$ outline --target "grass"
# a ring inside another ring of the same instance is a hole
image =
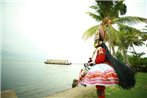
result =
[[[106,98],[147,98],[147,73],[137,73],[136,76],[136,83],[135,87],[130,90],[125,90],[121,88],[118,86],[116,86],[106,87]],[[94,90],[89,94],[85,96],[81,96],[81,98],[97,98],[96,90],[92,89]]]

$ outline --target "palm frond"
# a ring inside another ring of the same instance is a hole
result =
[[[98,6],[90,6],[91,9],[98,9]]]
[[[143,32],[143,35],[142,33],[141,37],[143,41],[147,41],[147,34]]]
[[[87,14],[97,21],[101,21],[102,18],[98,15],[95,14],[91,12],[86,12],[86,14]]]
[[[115,43],[117,46],[117,43],[120,43],[119,34],[118,36],[119,32],[120,31],[118,31],[111,25],[109,25],[108,27],[109,31],[110,29],[111,35],[110,39],[112,39],[114,45]],[[108,33],[109,33],[109,32],[108,31]]]
[[[143,43],[142,39],[138,39],[136,40],[132,43],[136,46],[140,46],[144,45],[144,41]]]
[[[82,37],[84,40],[85,40],[91,37],[95,34],[97,29],[98,29],[98,25],[96,25],[92,27],[85,31]]]
[[[135,33],[142,34],[142,32],[141,31],[137,29],[126,25],[120,24],[118,24],[119,29],[120,31],[123,30],[129,33]]]
[[[133,45],[137,46],[141,46],[145,43],[143,43],[144,39],[143,40],[142,35],[145,34],[140,31],[132,27],[131,27],[124,25],[119,25],[120,33],[119,32],[122,46],[125,46],[126,50],[128,46],[129,47],[132,47]]]
[[[125,14],[127,9],[126,8],[126,4],[125,6],[124,1],[120,0],[122,1],[116,1],[112,4],[114,4],[112,8],[110,9],[111,11],[110,10],[111,15],[110,13],[111,17],[113,17],[118,18],[119,16],[119,14],[124,15]]]
[[[123,16],[125,17],[121,17],[114,20],[114,22],[118,23],[129,24],[130,25],[140,23],[147,23],[147,18],[144,18],[136,16]]]

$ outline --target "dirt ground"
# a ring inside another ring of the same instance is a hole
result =
[[[53,95],[45,97],[46,98],[80,98],[84,97],[85,98],[84,96],[86,96],[94,92],[95,91],[95,87],[93,86],[89,86],[87,87],[78,87],[63,91]]]

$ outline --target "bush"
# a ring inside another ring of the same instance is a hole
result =
[[[134,71],[141,72],[147,72],[147,57],[143,58],[135,56],[129,56],[129,61],[131,65],[131,67],[132,67]]]

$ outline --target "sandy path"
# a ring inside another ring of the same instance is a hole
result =
[[[94,92],[95,91],[95,87],[93,86],[90,86],[86,87],[78,87],[67,90],[57,93],[57,94],[45,97],[46,98],[79,98],[85,96],[86,96]],[[87,97],[83,97],[85,98]]]

